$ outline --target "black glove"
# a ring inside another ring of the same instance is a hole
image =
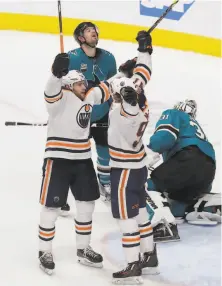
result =
[[[53,75],[57,77],[57,78],[61,78],[63,76],[67,75],[69,71],[68,69],[69,65],[69,57],[67,53],[61,53],[56,56],[52,66],[52,71]]]
[[[137,40],[139,44],[138,51],[143,52],[147,52],[151,55],[153,51],[152,44],[152,38],[150,34],[146,31],[139,31],[137,35],[136,40]]]
[[[126,77],[131,78],[133,74],[133,71],[135,67],[137,59],[137,57],[134,58],[130,60],[127,60],[126,62],[121,65],[120,66],[118,71],[124,73]]]
[[[136,105],[138,102],[138,95],[137,93],[132,87],[126,86],[127,87],[123,87],[120,91],[120,93],[124,100],[128,103],[133,106],[137,106]]]

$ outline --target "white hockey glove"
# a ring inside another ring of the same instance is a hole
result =
[[[186,215],[186,219],[189,224],[200,225],[206,226],[209,225],[209,226],[216,225],[221,222],[221,193],[210,193],[199,199],[198,201],[194,206],[194,211],[191,212]],[[217,210],[215,213],[204,211],[203,209],[208,207],[211,208],[217,208]]]

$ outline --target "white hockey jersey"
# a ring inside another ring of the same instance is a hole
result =
[[[91,147],[89,138],[90,128],[90,120],[93,104],[100,104],[108,100],[109,98],[108,82],[103,82],[97,87],[90,89],[84,100],[79,99],[72,91],[62,89],[62,79],[58,79],[52,74],[47,83],[45,90],[45,97],[47,109],[49,115],[48,122],[47,139],[45,153],[45,158],[62,158],[74,160],[87,159],[91,157]]]
[[[148,123],[148,105],[146,101],[145,106],[142,111],[137,103],[137,106],[132,106],[124,101],[120,103],[113,104],[109,114],[109,120],[108,139],[110,158],[110,166],[115,168],[138,169],[147,165],[147,157],[143,143],[142,138],[143,135]],[[138,86],[143,87],[147,84],[151,76],[151,56],[147,53],[139,53],[132,81],[138,83]]]

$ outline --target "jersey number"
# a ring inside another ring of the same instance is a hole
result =
[[[193,121],[190,121],[190,125],[194,127],[196,129],[196,133],[195,133],[197,137],[203,140],[206,140],[207,142],[207,138],[201,127],[200,128],[199,124]]]
[[[148,121],[144,122],[142,122],[139,127],[137,133],[138,138],[137,140],[133,142],[133,147],[135,148],[137,146],[141,139],[144,133],[148,123]]]

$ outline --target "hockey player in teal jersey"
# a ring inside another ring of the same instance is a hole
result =
[[[88,22],[82,22],[74,29],[74,37],[80,47],[68,52],[70,61],[69,70],[78,70],[82,72],[87,80],[89,89],[110,78],[117,73],[116,65],[116,61],[113,55],[109,52],[103,49],[97,47],[99,36],[99,31],[95,24]],[[110,180],[109,153],[107,140],[108,118],[110,103],[109,101],[108,103],[93,107],[91,118],[91,135],[95,141],[97,153],[97,167],[100,190],[101,194],[110,194]],[[63,211],[69,210],[69,206],[65,205],[62,209]],[[105,89],[103,93],[107,92]]]
[[[169,109],[163,112],[156,125],[155,132],[151,137],[148,147],[154,152],[161,154],[164,162],[155,168],[151,169],[151,178],[148,182],[148,199],[155,204],[149,203],[146,205],[149,213],[151,209],[155,212],[164,214],[168,213],[168,219],[167,220],[170,224],[171,232],[164,230],[162,225],[155,229],[155,236],[156,240],[168,240],[167,235],[171,236],[172,240],[178,239],[177,229],[169,212],[169,205],[172,211],[175,210],[175,205],[180,208],[183,206],[183,214],[193,212],[194,206],[203,196],[211,191],[211,186],[214,179],[216,167],[215,158],[215,152],[213,146],[208,140],[202,128],[196,120],[197,105],[195,101],[191,100],[187,100],[177,104],[173,109]],[[193,221],[197,219],[194,214],[186,217],[187,220]],[[164,192],[168,198],[164,197]],[[155,190],[159,192],[151,192]]]

